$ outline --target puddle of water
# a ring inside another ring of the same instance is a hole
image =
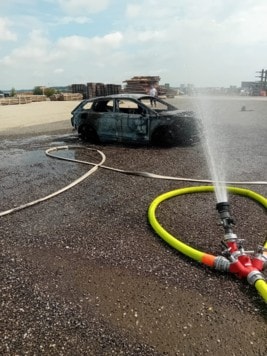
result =
[[[0,152],[1,156],[0,165],[0,169],[11,167],[20,166],[32,166],[38,164],[46,163],[48,159],[52,160],[46,156],[45,151],[48,148],[54,146],[59,146],[68,144],[67,142],[73,142],[74,138],[69,135],[52,135],[54,136],[42,135],[44,136],[21,138],[14,140],[2,140],[0,146]],[[74,159],[74,152],[70,151],[64,151],[59,153],[62,156]]]
[[[38,146],[39,147],[44,143],[48,143],[55,146],[59,145],[63,145],[67,143],[65,142],[70,142],[77,141],[77,135],[72,135],[66,134],[64,135],[46,135],[29,137],[25,137],[12,140],[6,139],[1,140],[0,147],[2,147],[5,149],[9,149],[13,147],[29,146],[32,147]]]
[[[16,150],[10,149],[7,151],[1,151],[0,169],[17,166],[33,165],[39,163],[47,159],[44,151],[42,150],[27,151],[20,149],[21,150],[15,149]]]

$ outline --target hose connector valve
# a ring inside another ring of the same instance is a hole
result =
[[[215,258],[214,265],[215,269],[224,272],[229,272],[230,265],[230,261],[226,258],[223,256],[218,256]]]
[[[254,270],[250,272],[247,276],[247,280],[250,285],[254,285],[255,284],[257,280],[263,280],[265,281],[264,275],[260,272],[256,270]]]
[[[233,225],[235,224],[233,219],[231,218],[230,213],[229,203],[227,202],[221,202],[216,204],[216,209],[217,209],[220,216],[222,226],[223,226],[226,235],[231,234],[233,233],[232,228]]]

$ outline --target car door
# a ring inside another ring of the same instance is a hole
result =
[[[125,98],[123,99],[117,99],[115,104],[117,117],[118,140],[121,142],[146,142],[149,138],[148,134],[149,128],[149,116],[144,106],[136,101],[132,99]]]
[[[98,126],[97,131],[100,141],[105,142],[114,142],[118,141],[119,137],[119,130],[118,123],[117,114],[114,109],[114,100],[112,99],[100,99],[102,100],[98,100],[97,105],[94,106],[93,109],[96,112],[100,112],[101,116],[98,122]]]

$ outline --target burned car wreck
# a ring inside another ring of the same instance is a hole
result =
[[[81,138],[92,143],[98,143],[115,142],[126,143],[149,144],[162,146],[179,145],[177,144],[189,145],[198,141],[198,121],[192,111],[179,110],[174,106],[159,98],[155,98],[148,95],[136,94],[117,94],[107,96],[99,97],[83,100],[72,112],[71,124],[77,131]]]

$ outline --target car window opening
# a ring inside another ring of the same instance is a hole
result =
[[[107,101],[96,101],[93,106],[92,109],[93,111],[98,112],[107,112],[109,111],[107,105]]]
[[[146,114],[146,110],[140,105],[136,102],[131,100],[117,100],[116,103],[116,112],[117,112],[136,115],[144,115]]]

